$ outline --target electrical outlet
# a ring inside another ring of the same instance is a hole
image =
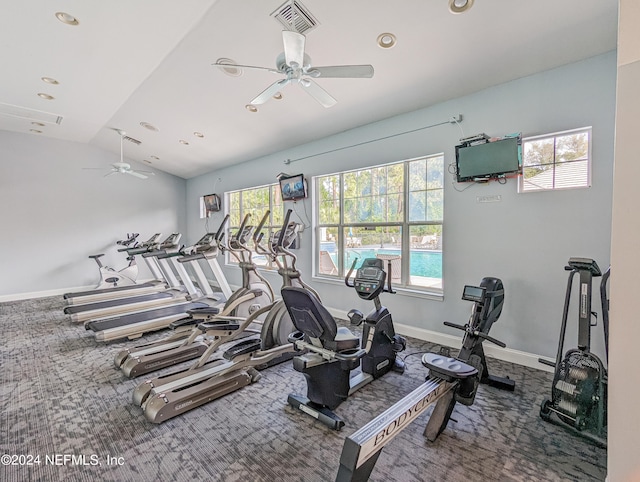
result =
[[[500,202],[501,200],[501,195],[485,195],[481,196],[477,196],[476,199],[478,203],[483,203]]]

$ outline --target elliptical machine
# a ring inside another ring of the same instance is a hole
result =
[[[540,415],[543,420],[562,426],[602,447],[607,447],[607,395],[608,375],[602,361],[590,351],[591,336],[592,318],[597,321],[597,314],[592,311],[592,278],[602,276],[600,290],[606,355],[608,356],[609,310],[609,301],[607,295],[607,285],[610,274],[610,268],[603,274],[595,261],[587,258],[570,258],[565,270],[570,271],[566,294],[558,348],[555,364],[543,359],[538,361],[555,368],[554,377],[550,398],[545,398],[541,404]],[[563,357],[564,346],[571,295],[573,278],[578,272],[580,276],[578,331],[578,347],[568,350]]]
[[[345,279],[345,285],[354,288],[360,298],[374,301],[375,309],[366,316],[357,310],[351,310],[348,315],[352,325],[364,324],[361,340],[345,327],[338,327],[330,313],[313,294],[302,288],[288,287],[282,288],[282,297],[297,331],[291,334],[289,338],[298,352],[305,352],[294,357],[294,369],[302,373],[307,381],[307,397],[290,393],[288,397],[288,404],[316,418],[334,430],[340,430],[346,423],[332,411],[350,395],[373,380],[392,370],[404,373],[404,362],[396,358],[396,354],[406,348],[406,340],[395,333],[391,315],[386,307],[381,305],[379,296],[383,291],[394,293],[381,259],[370,258],[364,260],[352,284],[349,280],[358,260],[354,261]],[[390,261],[387,272],[391,272]],[[350,375],[357,369],[356,375]]]

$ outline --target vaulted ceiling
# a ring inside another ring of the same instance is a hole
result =
[[[282,32],[287,27],[273,16],[280,11],[289,12],[291,0],[121,0],[99,1],[75,0],[6,1],[0,19],[0,129],[94,145],[114,152],[114,163],[120,156],[119,128],[135,141],[124,143],[124,155],[139,168],[161,170],[186,178],[261,156],[534,73],[616,49],[617,0],[478,0],[463,14],[451,14],[448,0],[401,0],[387,3],[380,0],[295,0],[316,24],[306,31],[306,51],[313,66],[372,64],[375,72],[372,78],[321,78],[312,79],[338,101],[326,109],[295,82],[282,88],[282,98],[257,105],[257,113],[246,108],[252,99],[283,75],[260,69],[224,70],[211,64],[223,58],[239,64],[276,68],[276,58],[283,50]],[[377,41],[382,33],[392,33],[397,41],[392,48],[382,48]],[[63,21],[75,17],[77,25],[68,25],[55,16],[60,12]],[[54,99],[37,96],[45,93]]]

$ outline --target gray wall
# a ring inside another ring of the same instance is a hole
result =
[[[11,298],[21,294],[64,290],[68,288],[95,285],[99,279],[97,265],[86,256],[105,252],[105,264],[119,269],[127,263],[124,255],[116,252],[115,241],[125,236],[127,232],[140,232],[140,239],[159,231],[166,235],[175,230],[185,231],[184,212],[186,181],[161,172],[146,180],[123,175],[103,177],[106,172],[81,169],[85,167],[108,167],[119,159],[117,155],[83,144],[54,140],[38,136],[0,131],[0,218],[3,226],[0,259],[3,275],[0,279],[0,297]],[[149,278],[150,274],[143,261],[140,261],[140,278]]]
[[[454,161],[454,148],[462,134],[458,126],[449,124],[299,161],[287,166],[282,162],[442,122],[459,113],[465,117],[461,125],[466,136],[482,132],[495,136],[521,131],[524,137],[593,125],[592,151],[593,171],[592,188],[559,192],[518,194],[515,179],[504,184],[475,185],[459,193],[449,181],[445,188],[444,262],[444,301],[439,301],[400,294],[383,298],[397,322],[420,329],[460,335],[441,325],[444,320],[465,323],[471,306],[460,299],[463,285],[477,283],[485,276],[498,276],[505,282],[506,300],[502,316],[491,333],[513,349],[546,356],[555,356],[566,281],[565,264],[570,256],[592,257],[605,268],[609,263],[616,70],[616,55],[611,53],[507,83],[461,98],[355,129],[322,140],[187,180],[187,219],[189,238],[194,240],[204,232],[204,222],[198,218],[198,197],[214,190],[218,193],[275,182],[275,175],[283,171],[311,176],[443,152],[446,165]],[[369,307],[341,284],[311,279],[312,251],[312,234],[310,229],[304,232],[299,258],[304,277],[316,288],[331,307],[344,310]],[[495,194],[503,197],[499,203],[478,204],[475,197]],[[309,199],[295,207],[304,219],[304,210],[311,216],[313,203]],[[238,268],[228,267],[224,269],[231,283],[240,283]],[[603,345],[600,329],[594,331],[594,351],[599,352]],[[574,343],[576,328],[570,328],[567,343]],[[210,220],[213,226],[222,218],[218,215]],[[270,276],[275,286],[279,286],[278,276]]]

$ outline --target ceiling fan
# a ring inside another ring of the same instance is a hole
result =
[[[103,177],[107,177],[113,174],[128,174],[141,179],[147,179],[149,175],[155,175],[155,173],[151,171],[140,171],[132,169],[129,163],[124,162],[123,153],[123,143],[126,132],[119,129],[114,129],[120,136],[120,162],[112,163],[110,171]],[[107,168],[82,168],[89,170],[103,170]]]
[[[271,68],[227,63],[220,60],[213,64],[223,69],[234,68],[241,68],[265,70],[277,74],[284,75],[284,78],[273,83],[250,102],[251,105],[260,105],[266,102],[288,84],[297,83],[320,104],[327,108],[336,104],[337,100],[312,79],[319,78],[371,78],[374,73],[373,65],[349,65],[314,67],[311,64],[311,59],[305,52],[305,36],[295,31],[284,30],[282,34],[284,50],[276,59],[276,69]]]

